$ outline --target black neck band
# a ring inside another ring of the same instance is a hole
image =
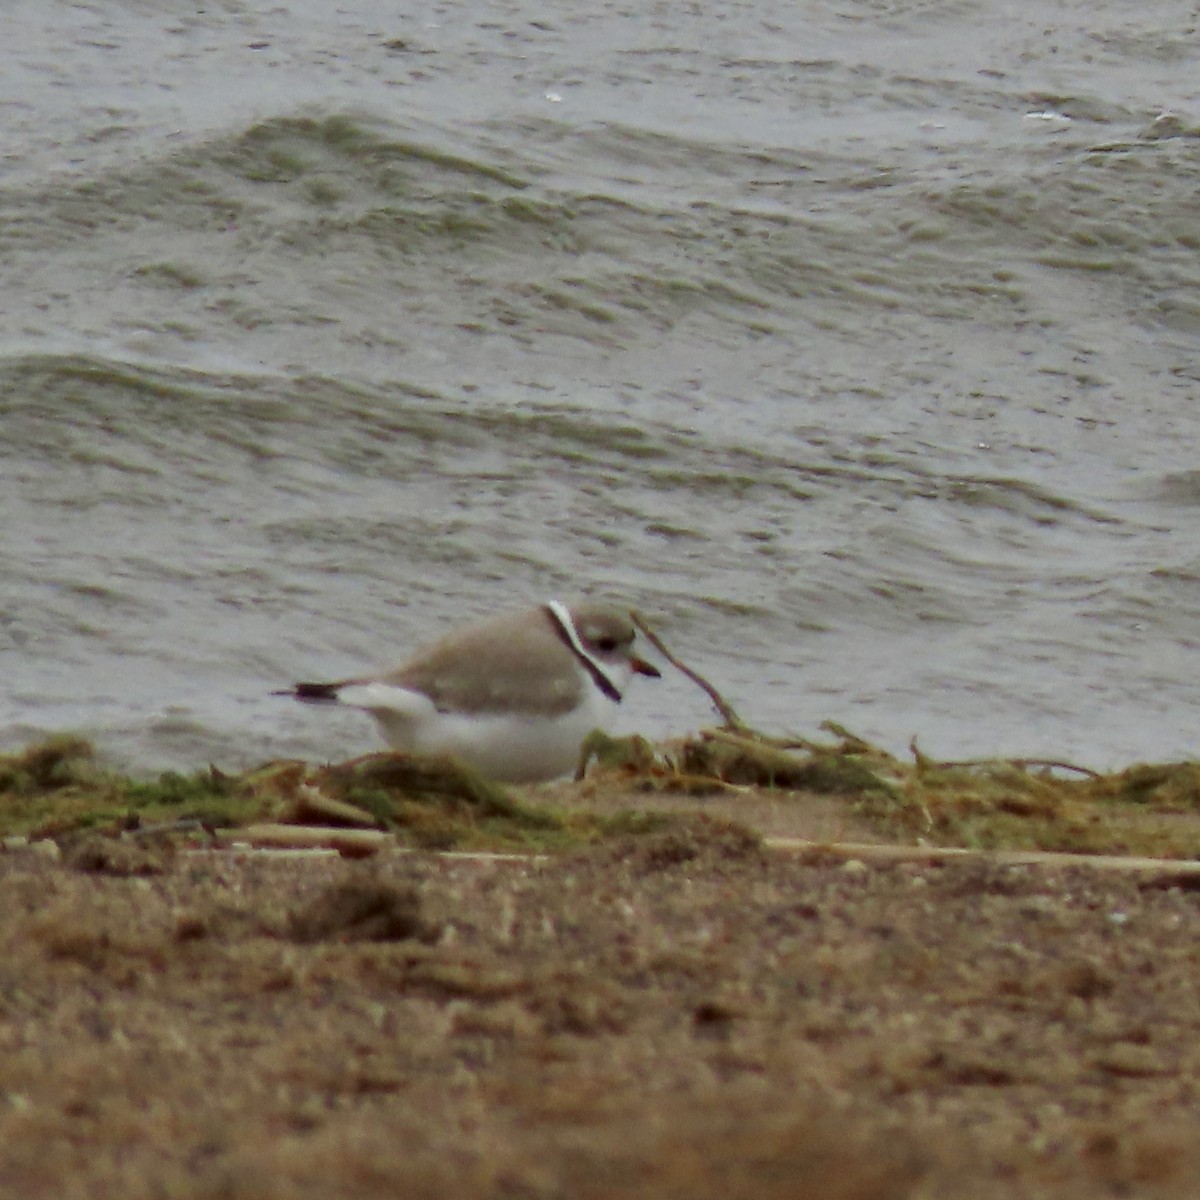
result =
[[[558,614],[553,607],[546,605],[545,609],[561,639],[589,674],[596,685],[604,695],[615,703],[621,703],[622,696],[613,683],[599,666],[581,649],[571,631],[565,628]]]

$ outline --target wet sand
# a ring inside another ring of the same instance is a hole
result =
[[[429,854],[386,854],[368,860],[112,849],[124,843],[85,843],[56,861],[27,848],[0,855],[0,1194],[16,1196],[359,1197],[1071,1197],[1195,1195],[1199,912],[1193,892],[1128,875],[954,861],[941,865],[839,861],[774,853],[728,822],[697,816],[678,828],[542,860],[458,859]]]

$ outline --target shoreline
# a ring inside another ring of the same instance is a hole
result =
[[[576,780],[504,788],[451,761],[382,753],[325,765],[282,759],[233,775],[213,766],[186,775],[174,772],[141,778],[108,767],[88,740],[65,734],[0,757],[0,839],[70,841],[86,831],[190,845],[237,841],[239,829],[265,844],[306,837],[318,845],[320,829],[334,830],[347,853],[370,854],[373,844],[444,850],[557,853],[632,834],[651,833],[691,814],[740,825],[758,837],[826,844],[865,843],[972,851],[1033,852],[1179,860],[1200,856],[1200,762],[1137,764],[1111,774],[1044,760],[931,761],[913,747],[911,759],[900,759],[833,725],[827,740],[779,739],[728,726],[657,746],[640,737],[588,739]]]
[[[1200,937],[1197,862],[1104,857],[1124,841],[1178,850],[1197,836],[1193,763],[1063,779],[1044,768],[899,762],[850,737],[801,749],[746,745],[746,733],[667,747],[612,742],[584,781],[502,790],[449,766],[379,754],[341,764],[272,763],[237,777],[216,770],[137,781],[105,769],[84,741],[63,739],[0,760],[0,1102],[0,1179],[10,1194],[299,1200],[331,1195],[624,1200],[914,1200],[925,1195],[1081,1200],[1132,1194],[1190,1200],[1200,1159],[1193,1115],[1200,1026],[1194,983]],[[1028,842],[1075,840],[1088,855],[1031,850]],[[975,836],[974,848],[931,845],[928,831]],[[736,781],[765,770],[789,788]]]

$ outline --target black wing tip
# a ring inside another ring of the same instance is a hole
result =
[[[312,702],[332,702],[338,700],[338,694],[341,684],[333,683],[299,682],[291,688],[274,692],[271,694],[292,697],[298,700]]]

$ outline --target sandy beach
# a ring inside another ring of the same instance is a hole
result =
[[[1200,916],[1190,876],[1001,863],[987,854],[939,863],[769,849],[758,833],[879,840],[879,827],[844,797],[746,787],[721,799],[660,797],[661,823],[549,854],[488,856],[391,849],[356,860],[332,852],[266,853],[107,832],[9,841],[0,868],[0,1195],[18,1197],[541,1197],[848,1198],[1194,1196]],[[555,805],[578,811],[647,806],[647,798],[590,783],[549,789]]]

